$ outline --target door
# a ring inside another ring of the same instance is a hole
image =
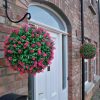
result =
[[[62,87],[62,83],[63,85],[62,80],[62,36],[61,34],[51,33],[50,34],[51,36],[54,41],[55,45],[56,50],[55,48],[54,53],[54,58],[51,65],[48,65],[51,67],[46,68],[44,71],[44,72],[37,74],[35,78],[35,100],[62,100],[63,97],[63,100],[67,100],[67,95],[66,90],[63,90]]]

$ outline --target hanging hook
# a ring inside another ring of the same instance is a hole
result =
[[[28,19],[32,18],[31,17],[31,14],[30,13],[26,13],[20,20],[16,21],[11,20],[8,14],[8,10],[7,12],[8,7],[7,0],[3,0],[5,1],[5,6],[4,4],[5,10],[6,15],[9,20],[10,21],[14,23],[18,23],[24,20],[27,15],[28,15]]]

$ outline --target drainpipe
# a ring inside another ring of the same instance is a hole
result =
[[[85,0],[80,0],[81,4],[81,38],[82,40],[81,41],[83,45],[84,41],[84,15],[83,8],[84,8],[83,5],[84,7],[83,2]],[[85,100],[85,81],[84,83],[85,79],[84,74],[85,69],[84,66],[84,58],[82,58],[82,100]]]
[[[99,52],[100,52],[100,0],[98,0],[98,16],[99,22],[98,20],[99,26]],[[100,65],[100,58],[99,59],[99,67]],[[99,76],[100,74],[100,68],[99,70]],[[99,57],[100,57],[100,53],[99,53]]]

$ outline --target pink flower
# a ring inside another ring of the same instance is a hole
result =
[[[46,42],[47,46],[50,46],[52,44],[50,42]]]
[[[41,43],[39,42],[35,43],[39,46],[41,46]]]
[[[24,45],[24,49],[28,47],[29,43],[30,42],[26,42]]]
[[[46,33],[43,35],[45,39],[47,37],[47,33]]]
[[[9,40],[8,42],[9,36],[6,36],[5,43],[4,41],[5,45],[9,44]]]
[[[46,57],[48,55],[45,53],[43,53],[43,56]]]
[[[41,50],[38,50],[38,55],[41,55],[42,54]]]
[[[27,24],[24,24],[23,23],[22,28],[24,28],[27,33],[29,28],[31,26]]]
[[[48,64],[51,64],[51,60],[48,60]]]
[[[23,72],[20,72],[21,75],[23,75]]]
[[[11,54],[14,53],[10,50],[6,51]]]
[[[32,34],[32,39],[34,36],[34,34]]]
[[[37,61],[34,62],[34,67],[37,67]]]
[[[35,45],[36,44],[32,44],[31,47],[34,47]]]
[[[40,34],[41,33],[44,31],[42,28],[38,28],[37,30]]]
[[[22,69],[18,68],[16,69],[19,71]]]
[[[36,34],[36,37],[39,37],[39,34]]]
[[[35,50],[30,50],[30,53],[33,53],[34,51]]]
[[[43,61],[39,61],[38,64],[38,66],[42,66]]]
[[[35,59],[36,58],[32,58],[33,62]]]
[[[17,36],[19,32],[19,30],[17,29],[13,29],[12,31],[14,34],[15,32]]]
[[[17,45],[16,44],[13,45],[16,49]]]
[[[18,41],[18,44],[22,44],[21,41]]]
[[[30,71],[32,71],[34,67],[35,66],[31,66]]]
[[[20,61],[18,63],[22,66],[24,66],[24,63]]]
[[[26,66],[27,69],[30,67]]]
[[[22,52],[22,50],[18,50],[18,53],[21,54]]]
[[[8,57],[8,60],[11,61],[12,59],[12,57]]]
[[[26,38],[26,36],[21,36],[21,38],[25,40]]]

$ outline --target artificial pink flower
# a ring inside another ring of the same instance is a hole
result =
[[[46,33],[43,35],[45,39],[47,37],[47,33]]]
[[[42,28],[38,28],[37,30],[40,34],[41,33],[44,31]]]
[[[20,71],[22,69],[19,68],[16,70]]]
[[[27,69],[30,67],[26,66]]]
[[[24,63],[20,61],[18,63],[22,66],[24,66]]]
[[[38,55],[41,55],[42,54],[41,50],[38,50]]]
[[[18,50],[18,53],[21,54],[22,52],[22,50]]]
[[[30,50],[30,53],[33,53],[34,51],[35,50]]]
[[[24,49],[28,47],[29,43],[28,40],[24,45]]]
[[[47,46],[50,46],[52,44],[50,42],[46,42]]]
[[[37,65],[37,61],[34,62],[34,67],[38,66]]]
[[[35,59],[36,58],[32,58],[33,62]]]
[[[51,64],[51,60],[48,60],[48,64]]]
[[[33,48],[35,45],[36,44],[32,44],[31,47]]]
[[[18,44],[22,44],[21,41],[18,41]]]
[[[18,35],[19,31],[18,29],[13,29],[12,32],[16,34],[17,35]]]
[[[43,53],[43,56],[46,57],[48,55],[45,53]]]
[[[22,75],[25,73],[21,72],[19,73]]]
[[[21,38],[25,40],[26,38],[25,34],[24,36],[21,36]]]
[[[28,32],[30,25],[26,24],[24,24],[23,23],[22,28],[24,28],[26,32]]]
[[[15,44],[12,46],[16,48],[18,46]]]
[[[14,53],[10,50],[6,51],[11,54]]]
[[[11,62],[12,58],[13,57],[8,57],[8,61],[9,59]]]
[[[39,46],[41,46],[41,43],[39,42],[35,43]]]
[[[32,34],[32,39],[34,36],[34,34]]]
[[[39,37],[39,34],[36,34],[36,37]]]
[[[34,67],[32,66],[31,65],[30,71],[32,71]]]

